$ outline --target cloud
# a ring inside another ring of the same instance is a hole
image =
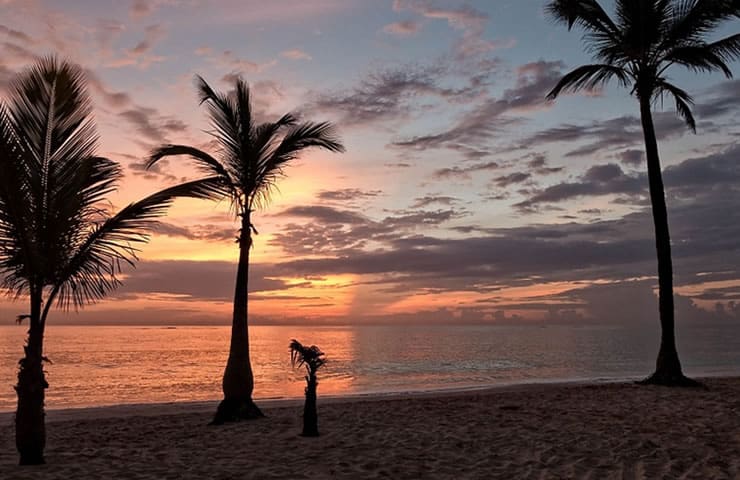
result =
[[[446,21],[451,28],[462,32],[462,36],[455,44],[453,48],[456,58],[464,60],[477,55],[485,54],[498,48],[504,48],[512,45],[512,41],[496,42],[484,38],[486,25],[489,18],[487,14],[466,5],[452,9],[435,7],[431,1],[423,0],[394,0],[393,7],[394,11],[411,11],[428,19]]]
[[[137,43],[131,48],[124,50],[123,56],[111,58],[106,61],[106,66],[113,68],[118,68],[132,66],[137,66],[141,68],[148,68],[151,64],[161,62],[165,60],[164,56],[152,54],[152,51],[157,42],[164,38],[166,31],[164,27],[160,24],[153,24],[144,28],[144,38]]]
[[[438,204],[442,205],[449,206],[453,205],[459,202],[459,199],[450,196],[440,195],[427,195],[423,197],[417,197],[411,207],[411,209],[416,209],[425,208],[429,206],[434,204]]]
[[[300,49],[294,48],[296,49],[291,49],[281,52],[281,56],[293,60],[312,60],[311,55]]]
[[[410,20],[405,21],[395,22],[387,25],[382,28],[384,32],[392,35],[403,36],[407,36],[414,35],[421,30],[421,23]]]
[[[461,166],[447,167],[435,170],[432,174],[432,177],[437,180],[442,180],[458,178],[459,179],[471,179],[471,173],[500,169],[499,163],[492,161],[487,162],[477,163],[472,165],[460,167]]]
[[[544,96],[561,75],[564,65],[561,61],[549,62],[541,60],[520,66],[517,70],[517,81],[513,88],[505,90],[501,98],[490,98],[468,112],[451,128],[440,133],[418,136],[392,142],[392,147],[422,151],[432,149],[448,149],[468,151],[473,153],[469,158],[488,154],[491,139],[494,135],[519,122],[518,118],[512,118],[511,114],[521,114],[548,107]]]
[[[140,106],[132,106],[132,107],[119,113],[118,116],[132,126],[137,133],[153,143],[158,144],[166,143],[170,135],[175,134],[179,134],[187,131],[188,127],[184,122],[165,115],[160,114],[159,111],[153,108]]]
[[[378,190],[363,190],[355,188],[344,188],[346,189],[330,190],[323,190],[318,193],[317,199],[324,201],[349,202],[360,200],[372,199],[382,194],[382,191]]]
[[[97,74],[89,69],[85,69],[85,76],[87,80],[87,84],[93,91],[99,95],[108,106],[116,108],[122,108],[133,105],[133,101],[129,93],[121,91],[115,91],[106,86]]]
[[[354,212],[346,210],[340,210],[332,207],[320,206],[295,206],[273,215],[277,217],[287,217],[308,218],[326,224],[358,224],[367,222],[365,217]]]
[[[144,261],[137,263],[136,269],[127,271],[127,278],[124,279],[123,284],[114,294],[115,298],[138,297],[147,297],[157,294],[177,295],[181,300],[192,300],[230,302],[233,298],[233,288],[236,266],[233,262],[168,260],[166,261]],[[268,264],[252,263],[250,267],[250,276],[249,289],[250,293],[283,291],[295,286],[275,277]]]
[[[348,90],[331,92],[318,95],[305,110],[318,110],[340,116],[341,124],[353,126],[373,124],[409,118],[421,108],[422,99],[433,99],[457,103],[473,100],[481,93],[480,86],[477,80],[470,80],[468,85],[460,87],[447,87],[442,85],[450,72],[447,66],[440,63],[432,66],[423,66],[412,64],[384,68],[373,72],[363,79],[354,87]]]
[[[19,42],[26,45],[31,45],[35,43],[35,40],[27,34],[21,31],[9,28],[1,24],[0,25],[0,35],[4,35],[8,37],[11,41]]]
[[[622,164],[632,167],[638,167],[644,165],[645,162],[644,157],[644,151],[636,149],[629,149],[618,153],[617,156]]]
[[[498,187],[505,188],[515,184],[522,183],[528,180],[530,180],[532,175],[530,173],[520,172],[515,172],[510,174],[497,177],[493,179],[493,184]]]
[[[257,73],[261,73],[277,65],[277,60],[271,60],[263,63],[241,58],[231,50],[226,50],[216,53],[209,47],[201,47],[195,50],[196,55],[203,56],[210,63],[226,69],[234,76],[247,73],[252,74]]]
[[[525,200],[514,205],[522,213],[536,212],[543,204],[562,202],[580,197],[614,195],[625,194],[627,199],[634,197],[638,205],[647,195],[648,180],[645,172],[625,173],[619,165],[611,163],[591,167],[581,176],[575,180],[552,185],[535,193]],[[740,169],[736,160],[740,154],[740,146],[734,146],[718,154],[686,160],[677,165],[665,167],[663,176],[669,196],[692,199],[703,194],[702,189],[709,188],[720,188],[740,181]]]
[[[423,210],[415,209],[400,211],[377,221],[372,220],[365,216],[353,211],[324,206],[307,206],[305,207],[293,207],[277,214],[277,217],[290,217],[300,220],[311,220],[302,224],[292,223],[283,226],[282,231],[273,235],[271,245],[278,247],[290,255],[319,254],[347,254],[358,251],[370,244],[399,241],[421,229],[442,225],[452,220],[466,216],[466,211],[452,208],[435,210]]]
[[[153,11],[153,6],[155,2],[148,0],[133,0],[130,7],[129,12],[130,17],[134,19],[140,19],[149,16]]]

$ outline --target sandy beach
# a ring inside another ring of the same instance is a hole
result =
[[[218,427],[208,427],[212,405],[189,406],[169,405],[101,408],[51,412],[48,419],[47,466],[17,468],[11,415],[3,414],[0,430],[0,479],[136,478],[141,479],[222,479],[243,478],[266,479],[370,479],[389,478],[460,479],[566,478],[619,479],[692,478],[701,479],[740,478],[740,378],[706,380],[709,390],[643,387],[632,384],[570,385],[535,385],[459,393],[446,393],[328,401],[319,404],[321,438],[300,438],[301,408],[296,402],[265,402],[265,419]]]

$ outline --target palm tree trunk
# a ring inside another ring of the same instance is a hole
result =
[[[254,380],[250,360],[248,326],[248,284],[249,256],[252,243],[249,211],[242,216],[242,223],[239,239],[240,255],[237,270],[233,309],[232,328],[229,355],[224,373],[222,384],[224,398],[219,405],[212,424],[221,424],[225,422],[262,417],[263,415],[252,399]]]
[[[303,429],[302,436],[311,437],[315,437],[319,436],[318,426],[317,403],[317,378],[315,372],[311,372],[308,377],[306,375],[307,386],[305,390],[305,398],[303,418]]]
[[[659,311],[661,326],[661,339],[660,348],[656,363],[656,369],[653,374],[641,383],[667,385],[685,385],[693,382],[683,375],[676,347],[675,332],[673,286],[673,276],[668,218],[662,175],[657,142],[651,110],[650,95],[640,95],[640,101],[641,119],[645,142],[650,196],[652,208],[658,264],[659,302]]]
[[[31,296],[31,309],[29,333],[24,357],[19,362],[18,382],[16,389],[18,400],[15,422],[16,434],[16,447],[20,456],[19,465],[37,465],[45,463],[43,454],[46,440],[44,406],[45,390],[48,386],[43,371],[43,324],[41,320],[41,289],[33,289]]]

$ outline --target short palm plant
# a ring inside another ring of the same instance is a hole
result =
[[[340,153],[345,149],[334,134],[334,127],[329,123],[300,122],[293,114],[286,114],[275,122],[257,123],[253,115],[249,86],[241,79],[236,79],[233,92],[227,94],[214,91],[202,77],[195,77],[201,104],[206,104],[213,129],[210,133],[218,145],[216,157],[195,147],[180,145],[164,145],[152,152],[148,163],[150,167],[163,158],[171,156],[187,156],[209,175],[219,179],[222,188],[211,197],[215,200],[228,199],[241,227],[238,238],[239,254],[236,276],[229,355],[223,376],[222,384],[224,399],[219,405],[212,423],[219,424],[228,421],[261,417],[262,413],[252,399],[254,380],[251,364],[248,328],[248,284],[249,254],[253,244],[252,235],[256,230],[252,222],[252,215],[255,210],[268,204],[271,192],[284,172],[284,168],[307,149],[314,147]]]
[[[23,299],[29,301],[29,311],[18,318],[29,323],[25,354],[19,363],[17,391],[16,442],[21,464],[40,464],[44,462],[45,433],[44,412],[45,391],[48,387],[43,368],[45,357],[43,351],[44,333],[52,306],[75,309],[102,299],[120,283],[117,276],[123,264],[133,264],[140,244],[147,241],[148,233],[176,196],[209,197],[218,186],[216,182],[202,181],[166,189],[127,206],[114,215],[108,213],[106,196],[116,190],[122,173],[118,163],[96,155],[97,137],[82,70],[78,66],[48,56],[15,78],[10,87],[8,97],[0,102],[0,288],[14,299]]]
[[[646,151],[647,169],[657,251],[661,340],[655,371],[644,383],[671,385],[697,385],[683,374],[675,343],[673,272],[668,217],[655,128],[652,116],[652,106],[666,96],[675,100],[677,113],[694,133],[697,127],[691,109],[693,102],[691,95],[669,81],[668,72],[672,66],[684,67],[697,72],[718,71],[729,77],[733,75],[727,63],[740,58],[740,34],[713,41],[706,40],[722,23],[740,17],[740,0],[616,0],[616,16],[610,17],[596,0],[555,0],[548,3],[547,10],[556,21],[566,24],[569,29],[576,25],[586,30],[584,40],[596,63],[579,67],[564,76],[548,95],[551,100],[563,93],[595,89],[614,79],[622,86],[628,88],[638,101]]]
[[[294,368],[304,366],[307,373],[305,377],[307,384],[305,391],[305,399],[303,419],[303,436],[314,437],[319,436],[317,408],[317,372],[325,363],[324,353],[316,346],[305,346],[293,338],[290,344],[291,362]]]

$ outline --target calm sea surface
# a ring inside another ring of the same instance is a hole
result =
[[[292,338],[322,347],[329,361],[320,373],[319,395],[339,395],[473,387],[505,384],[590,379],[595,380],[639,378],[651,372],[657,348],[658,328],[639,331],[621,326],[437,326],[343,327],[251,326],[256,398],[286,398],[303,396],[303,372],[290,369],[288,345]],[[134,403],[217,400],[220,396],[220,381],[227,354],[229,327],[93,327],[50,325],[44,345],[53,364],[47,366],[47,408],[59,408]],[[686,372],[692,375],[740,375],[740,325],[688,325],[679,327],[679,349]],[[27,327],[1,326],[0,331],[0,411],[14,410],[16,398],[13,387]]]

